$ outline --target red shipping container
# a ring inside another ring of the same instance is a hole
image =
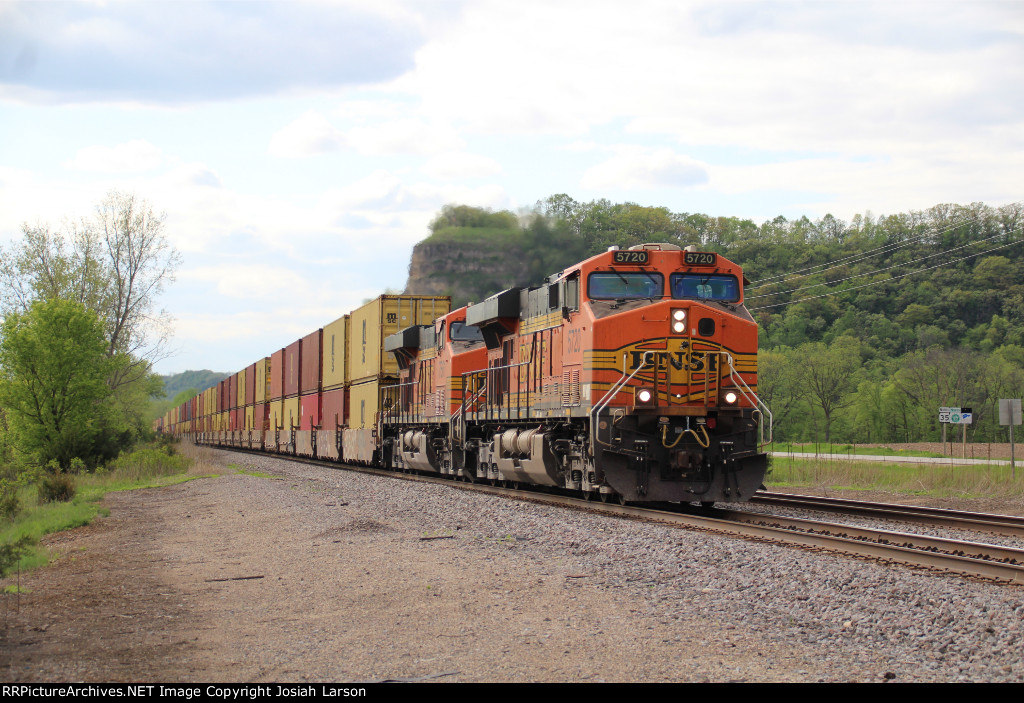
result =
[[[321,409],[321,398],[320,393],[316,392],[301,396],[300,403],[300,430],[310,430],[316,427],[320,424]]]
[[[233,409],[237,407],[237,396],[238,374],[236,373],[229,378],[228,403],[225,409]],[[230,429],[236,429],[234,426]]]
[[[300,352],[301,340],[297,340],[285,348],[284,369],[284,398],[292,397],[299,394],[299,381],[301,373],[301,357]]]
[[[322,393],[321,408],[321,413],[322,417],[321,424],[322,429],[332,431],[345,424],[345,398],[347,391],[343,388],[338,388],[334,390],[325,391]]]
[[[263,403],[259,403],[254,405],[254,430],[259,431],[264,431],[269,429],[269,404]]]
[[[285,350],[281,349],[273,353],[271,357],[271,369],[270,400],[276,400],[281,399],[284,395],[284,364]]]
[[[256,364],[254,363],[248,367],[247,367],[245,375],[246,384],[244,400],[246,406],[253,405],[255,401]]]
[[[322,340],[323,330],[321,329],[301,339],[301,393],[317,392],[321,386],[322,354]]]

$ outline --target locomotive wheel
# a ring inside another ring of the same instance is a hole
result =
[[[595,492],[587,490],[589,491],[583,491],[583,496],[584,500],[588,502],[593,501],[594,497],[594,493]]]
[[[623,495],[619,494],[618,497],[618,501],[620,505],[624,506],[628,503],[626,499]]]
[[[609,500],[609,494],[607,493],[601,492],[600,494],[599,492],[600,500],[603,503],[607,503]]]

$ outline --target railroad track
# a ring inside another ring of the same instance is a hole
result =
[[[871,502],[815,496],[787,494],[759,491],[750,502],[759,504],[821,511],[894,520],[991,533],[1024,538],[1024,517],[970,512],[931,507]]]
[[[216,447],[225,450],[274,457],[327,468],[349,470],[398,479],[437,484],[546,505],[557,505],[583,511],[626,518],[670,526],[791,546],[796,546],[891,563],[915,566],[939,572],[973,577],[1003,583],[1024,585],[1024,550],[968,541],[931,537],[880,529],[862,528],[822,521],[726,509],[703,509],[698,512],[688,512],[693,506],[666,505],[644,506],[597,503],[573,496],[478,482],[456,481],[444,476],[416,473],[403,473],[294,456],[272,454],[233,447]],[[902,519],[890,513],[891,519]]]

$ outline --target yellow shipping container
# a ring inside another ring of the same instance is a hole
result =
[[[282,424],[283,401],[281,399],[268,402],[269,410],[269,430],[273,431],[281,428]],[[287,429],[286,424],[284,429]]]
[[[270,383],[270,360],[267,356],[256,363],[255,403],[261,403],[265,402],[267,393]]]
[[[240,408],[245,406],[245,393],[247,369],[242,369],[237,375],[236,401],[233,406]]]
[[[349,371],[347,350],[350,333],[350,315],[346,315],[327,325],[323,328],[322,373],[322,386],[324,390],[335,388],[343,385],[349,381]]]
[[[383,376],[398,376],[398,366],[393,354],[383,352],[383,341],[385,337],[413,325],[429,324],[438,317],[450,312],[451,298],[444,296],[384,295],[366,304],[352,313],[349,332],[348,357],[349,374],[352,384]]]
[[[300,424],[300,396],[292,396],[294,397],[284,399],[283,404],[282,416],[284,429],[289,430],[298,428]]]
[[[392,378],[386,378],[381,380],[374,380],[352,385],[349,390],[348,427],[352,429],[365,429],[374,427],[380,407],[381,399],[381,387],[397,384],[399,380]]]

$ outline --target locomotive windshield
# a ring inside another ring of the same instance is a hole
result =
[[[594,300],[611,299],[661,298],[664,290],[664,279],[662,274],[657,272],[613,272],[596,272],[589,275],[588,282],[588,297]]]
[[[725,302],[738,302],[740,298],[740,293],[738,281],[735,276],[720,274],[679,273],[673,273],[670,278],[670,283],[673,299],[682,299],[714,300]]]

